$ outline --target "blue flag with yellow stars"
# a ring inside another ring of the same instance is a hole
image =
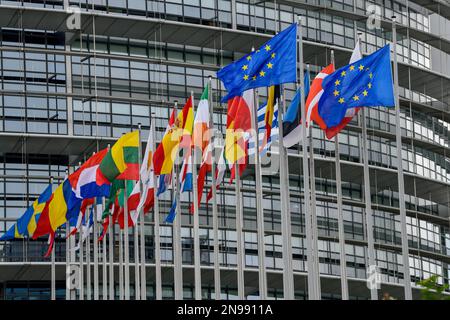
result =
[[[240,95],[246,90],[259,87],[268,87],[285,83],[296,83],[296,71],[297,51],[296,46],[297,24],[295,23],[289,27],[276,35],[257,50],[226,66],[217,72],[217,76],[223,83],[228,93],[222,100],[223,103],[234,97]]]
[[[328,127],[338,126],[343,119],[348,108],[361,107],[391,107],[395,106],[395,102],[390,57],[390,46],[387,45],[370,55],[355,62],[345,66],[337,70],[323,80],[322,86],[324,91],[319,101],[318,108],[318,112]]]

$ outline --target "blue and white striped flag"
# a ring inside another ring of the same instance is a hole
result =
[[[270,147],[272,142],[278,140],[279,135],[278,118],[277,120],[278,114],[278,103],[275,104],[274,109],[274,118],[272,123],[272,127],[271,134],[268,138],[267,144],[266,144],[262,148],[264,141],[266,129],[265,117],[267,105],[267,103],[258,108],[258,129],[259,145],[261,150],[260,155],[264,156]],[[255,154],[256,148],[255,143],[253,139],[249,139],[248,150],[248,155],[251,155]]]

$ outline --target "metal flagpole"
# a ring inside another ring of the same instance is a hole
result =
[[[69,251],[70,259],[70,264],[71,266],[76,264],[76,256],[74,248],[75,248],[76,244],[75,240],[75,235],[72,235],[69,239],[69,247],[70,253]],[[72,300],[76,300],[76,289],[78,288],[72,288],[70,294],[70,299]],[[81,282],[80,281],[82,279],[79,279],[79,282],[78,285],[81,286]],[[76,275],[79,276],[79,273]]]
[[[81,225],[79,231],[78,229],[79,241],[79,256],[80,268],[79,287],[80,285],[79,292],[79,300],[84,300],[84,255],[83,240],[82,242],[83,236],[83,226]],[[81,162],[79,162],[79,167],[81,167]]]
[[[373,216],[371,199],[370,180],[370,175],[368,163],[369,162],[368,153],[368,142],[366,124],[365,108],[361,108],[362,134],[363,153],[364,169],[364,185],[365,197],[364,195],[365,203],[365,216],[366,222],[367,232],[368,254],[369,266],[376,266],[374,245],[373,228]],[[370,290],[371,294],[371,300],[378,300],[378,290],[376,286],[371,286]]]
[[[99,275],[98,264],[99,266],[98,252],[99,248],[98,247],[98,240],[97,242],[98,234],[98,224],[97,220],[98,214],[98,208],[97,199],[95,198],[94,202],[94,206],[93,229],[93,248],[94,252],[93,256],[94,262],[93,270],[94,274],[94,300],[99,300]]]
[[[243,202],[242,200],[241,185],[239,169],[239,165],[237,161],[234,163],[235,169],[235,181],[236,203],[236,221],[237,243],[237,271],[238,293],[238,297],[241,301],[245,299],[245,280],[244,276],[245,256],[244,240],[243,235],[243,208],[242,206]],[[237,139],[235,136],[235,144],[237,144]]]
[[[397,53],[396,48],[397,44],[396,33],[396,16],[392,16],[393,53],[394,75],[395,113],[396,111],[396,138],[398,174],[398,183],[399,203],[401,227],[402,249],[402,258],[404,273],[404,288],[405,294],[404,296],[405,300],[412,300],[412,294],[409,261],[409,248],[407,235],[406,218],[405,198],[404,181],[402,157],[401,125],[400,120],[400,108],[398,84],[398,74]]]
[[[66,252],[65,263],[66,277],[68,276],[67,271],[69,270],[70,262],[70,255],[69,238],[70,230],[69,222],[66,222],[65,227],[65,233],[66,237],[65,242]],[[66,280],[66,293],[65,294],[66,300],[71,300],[70,295],[70,288],[67,284],[68,284]]]
[[[56,300],[56,289],[55,284],[56,280],[55,263],[55,249],[56,241],[57,240],[53,239],[52,249],[51,256],[51,300]],[[53,235],[53,237],[56,237],[56,235]]]
[[[133,233],[134,237],[134,244],[133,248],[134,248],[135,282],[134,284],[135,300],[141,300],[141,286],[140,282],[141,278],[140,271],[140,256],[139,258],[140,250],[139,237],[139,233],[141,226],[139,223],[141,221],[139,213],[137,213],[136,221],[133,227],[134,227]],[[142,124],[138,123],[138,134],[139,138],[138,149],[138,163],[140,167],[142,161],[141,140],[141,125]],[[140,169],[139,171],[139,178],[136,184],[140,184],[140,189],[139,201],[142,197],[142,185],[140,175]],[[143,212],[141,215],[143,216]]]
[[[108,293],[107,272],[107,263],[106,242],[106,236],[105,234],[102,240],[102,292],[103,300],[107,300],[108,298]],[[103,216],[103,211],[105,203],[105,199],[103,197],[101,205],[101,209],[100,211]]]
[[[215,299],[218,300],[221,298],[221,280],[220,276],[219,251],[219,222],[217,202],[216,175],[215,177],[216,170],[215,153],[215,131],[213,130],[214,126],[214,110],[212,102],[212,79],[209,75],[208,82],[208,96],[209,118],[209,125],[210,135],[209,133],[211,148],[211,176],[212,184],[211,188],[212,192],[212,213],[213,233],[214,241],[213,239],[214,261],[214,285]]]
[[[283,282],[284,299],[289,300],[293,300],[295,296],[294,293],[294,280],[292,260],[291,218],[290,211],[289,179],[288,158],[287,151],[283,144],[283,129],[282,116],[286,111],[285,91],[283,87],[283,93],[281,99],[277,102],[278,106],[278,112],[279,142],[278,146],[279,150],[280,186],[281,214],[281,218],[283,245],[283,263],[284,267]]]
[[[115,289],[114,268],[114,251],[115,243],[114,234],[115,228],[112,217],[109,212],[110,217],[109,215],[108,237],[109,255],[109,300],[115,300]]]
[[[69,260],[69,264],[68,266],[72,267],[72,264],[76,264],[75,249],[74,251],[75,245],[75,235],[71,235],[67,240],[68,240],[68,248],[67,246]],[[70,287],[69,292],[69,300],[76,300],[76,289],[78,288]],[[68,223],[67,226],[68,233],[66,234],[70,234],[71,229],[70,228],[70,223]],[[68,174],[72,172],[73,168],[69,167]],[[66,273],[67,277],[70,276]],[[67,273],[67,271],[71,269],[67,269],[66,270]],[[66,280],[66,284],[67,286],[67,282]],[[79,276],[79,274],[76,275]]]
[[[89,226],[90,220],[91,210],[92,206],[90,207],[88,211],[88,215],[85,221],[86,223],[87,231],[86,229],[87,234],[85,244],[86,242],[86,272],[87,276],[86,277],[87,287],[86,292],[87,296],[87,300],[91,300],[92,299],[91,294],[91,260],[90,239],[90,224]],[[80,246],[82,246],[83,242],[82,242]],[[83,237],[82,236],[82,241],[83,241]]]
[[[267,278],[265,264],[265,245],[264,240],[265,236],[264,219],[264,212],[262,204],[262,186],[261,165],[259,151],[259,142],[257,112],[259,104],[259,99],[257,90],[254,90],[254,97],[253,95],[254,104],[252,112],[252,127],[255,132],[253,138],[255,141],[255,162],[254,166],[255,170],[256,203],[257,219],[257,235],[259,274],[259,295],[260,299],[265,300],[267,297]],[[238,170],[237,174],[239,174]]]
[[[139,286],[136,286],[136,291],[141,291],[139,296],[141,300],[146,300],[146,274],[145,243],[145,220],[144,211],[138,213],[139,226],[140,230],[140,273]],[[144,184],[142,180],[141,175],[139,175],[140,191],[140,199],[147,194],[147,189],[144,190]],[[138,154],[139,158],[139,163],[142,167],[142,143],[139,139],[139,150]],[[141,140],[141,123],[138,124],[139,136]],[[135,272],[139,274],[139,267],[137,267]],[[149,134],[152,134],[153,127],[151,127]],[[136,243],[138,242],[138,239],[135,239]],[[149,161],[153,161],[150,158]],[[138,262],[136,265],[139,266]],[[136,225],[136,230],[138,227]],[[145,186],[146,189],[146,183]]]
[[[152,173],[154,184],[154,228],[155,250],[155,272],[156,300],[162,300],[162,287],[161,273],[161,269],[160,238],[160,223],[159,204],[159,200],[157,194],[157,179],[154,169]],[[153,144],[152,149],[153,153],[156,149],[156,130],[155,113],[152,113],[151,121],[152,121],[151,127],[152,141]]]
[[[52,246],[51,253],[51,300],[56,300],[56,289],[55,284],[56,280],[55,265],[55,247],[56,239],[55,241],[56,234],[52,234],[54,235],[49,237],[53,237],[53,239],[50,238],[48,239],[53,241],[53,243],[50,242]],[[50,180],[51,185],[53,185],[53,177],[51,177]],[[66,169],[66,179],[68,175],[68,172]]]
[[[124,243],[123,241],[124,247],[124,266],[125,270],[124,275],[124,284],[125,300],[130,300],[130,276],[129,253],[129,234],[128,215],[129,217],[128,207],[127,203],[128,199],[127,181],[125,181],[124,188]]]
[[[138,215],[134,229],[134,256],[135,262],[134,260],[135,268],[135,300],[141,300],[140,293],[141,295],[140,274],[140,259],[139,254],[140,252],[139,247],[140,249],[139,238],[139,231],[140,225],[138,225],[139,221],[139,217]],[[140,183],[139,181],[136,183]]]
[[[108,220],[109,218],[108,227],[108,243],[109,251],[108,255],[109,263],[108,261],[109,275],[109,300],[115,300],[115,290],[114,267],[114,248],[115,244],[114,237],[115,233],[114,232],[114,222],[111,215],[110,208],[108,208]],[[108,144],[107,146],[108,152],[110,149],[110,144]]]
[[[183,283],[182,256],[181,233],[181,218],[180,195],[180,184],[178,164],[175,162],[175,176],[173,180],[175,182],[173,188],[175,192],[176,210],[176,215],[175,220],[173,224],[174,262],[174,282],[175,300],[183,300]],[[175,102],[175,109],[177,113],[177,102]]]
[[[119,300],[124,300],[124,274],[123,263],[124,265],[123,258],[124,258],[123,251],[123,230],[121,230],[119,225]]]
[[[311,123],[309,123],[309,135],[308,139],[309,143],[309,151],[310,173],[310,185],[311,207],[312,238],[313,260],[314,264],[313,268],[314,274],[314,279],[315,291],[317,295],[317,299],[320,300],[321,298],[320,275],[319,259],[318,250],[318,230],[316,208],[316,199],[315,192],[316,194],[315,183],[315,163],[314,159],[313,138],[313,127]],[[308,73],[310,68],[308,63],[307,67]]]
[[[337,207],[338,225],[340,260],[341,289],[341,294],[342,300],[348,300],[349,298],[346,265],[345,238],[344,222],[343,217],[342,187],[341,172],[340,160],[339,141],[339,134],[335,134],[335,176],[337,195]],[[331,62],[334,66],[335,62],[334,55],[334,51],[331,49]]]
[[[370,177],[368,151],[368,139],[367,134],[366,123],[365,108],[361,108],[362,139],[363,153],[363,162],[364,184],[365,215],[366,224],[367,232],[367,240],[368,246],[367,250],[368,256],[369,266],[376,266],[375,257],[374,241],[373,232],[373,218],[371,198],[370,181]],[[371,286],[370,290],[371,296],[371,300],[378,300],[378,290],[376,286]],[[357,35],[360,37],[360,34]]]
[[[298,15],[298,46],[299,64],[300,76],[301,114],[301,127],[303,139],[302,140],[302,152],[303,176],[304,198],[305,229],[305,241],[307,256],[308,289],[308,300],[317,300],[318,298],[315,290],[314,266],[312,244],[312,230],[310,198],[309,181],[309,172],[307,148],[306,129],[305,125],[306,121],[304,82],[303,55],[303,46],[301,24],[301,17]]]
[[[192,156],[191,160],[193,181],[193,205],[194,209],[193,224],[194,251],[194,278],[195,300],[202,300],[201,274],[200,255],[199,223],[198,193],[197,178],[197,149],[195,145],[196,144],[192,144]],[[193,93],[191,90],[192,107],[194,108],[194,98]]]

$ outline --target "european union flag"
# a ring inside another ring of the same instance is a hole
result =
[[[246,90],[259,87],[268,87],[284,83],[296,82],[296,69],[297,53],[296,46],[297,24],[295,23],[275,36],[263,45],[257,50],[226,66],[217,72],[217,76],[223,83],[228,93],[221,101],[225,102],[235,96],[241,95]]]
[[[361,107],[379,107],[377,106],[391,107],[395,106],[395,102],[390,57],[390,46],[388,44],[374,53],[366,57],[339,69],[324,79],[322,85],[324,91],[318,105],[318,110],[320,115],[328,127],[338,126],[343,119],[348,108]]]

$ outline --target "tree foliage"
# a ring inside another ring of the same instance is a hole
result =
[[[448,289],[449,285],[448,284],[444,284],[442,285],[438,283],[439,276],[437,275],[432,275],[432,276],[426,279],[420,281],[420,282],[417,283],[424,288],[421,289],[421,296],[422,300],[450,300],[450,296],[444,294],[444,291]]]

